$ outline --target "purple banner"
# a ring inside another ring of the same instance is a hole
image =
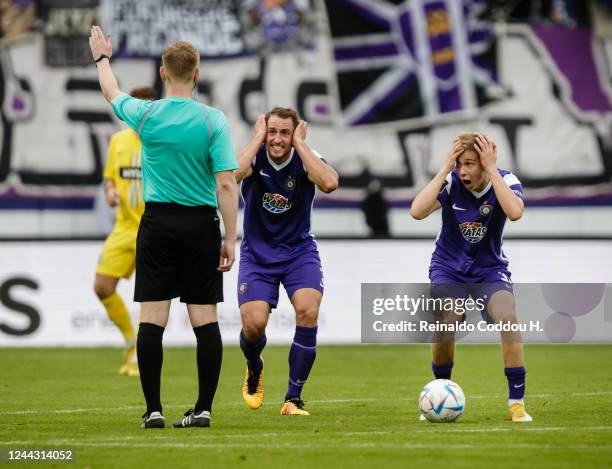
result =
[[[571,88],[571,97],[576,106],[583,111],[591,111],[610,112],[612,108],[610,97],[604,90],[595,62],[593,54],[593,38],[590,30],[580,28],[572,29],[560,26],[539,26],[533,28],[538,38],[543,42],[556,66],[567,80]]]

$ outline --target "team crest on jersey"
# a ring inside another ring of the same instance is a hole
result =
[[[288,177],[285,183],[285,187],[289,190],[291,191],[294,190],[295,186],[295,180],[292,176],[288,176]]]
[[[480,206],[479,211],[481,216],[486,217],[484,216],[489,216],[491,213],[493,208],[492,205],[488,204],[488,202],[485,202],[484,204]]]
[[[487,227],[483,226],[481,222],[475,222],[466,222],[459,224],[459,226],[462,236],[470,243],[474,244],[482,240],[485,235],[487,231]]]
[[[265,193],[263,197],[263,207],[270,212],[274,214],[279,214],[285,212],[291,208],[291,204],[287,198],[279,194],[271,193]]]
[[[240,282],[239,289],[239,293],[242,294],[246,293],[247,289],[247,283],[245,282],[241,283]]]

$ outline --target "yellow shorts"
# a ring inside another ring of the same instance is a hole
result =
[[[116,278],[128,278],[132,275],[135,266],[136,246],[137,228],[130,228],[128,229],[116,227],[107,238],[104,244],[103,249],[98,262],[96,273]]]

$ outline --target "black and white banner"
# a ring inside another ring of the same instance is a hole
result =
[[[246,2],[218,1],[105,0],[100,3],[100,16],[114,39],[117,53],[112,65],[123,90],[148,84],[162,92],[159,55],[167,43],[180,38],[199,46],[203,60],[197,98],[225,111],[237,149],[249,141],[256,116],[275,105],[293,106],[309,124],[308,144],[322,153],[341,175],[339,191],[317,197],[316,206],[351,212],[346,224],[335,224],[335,235],[353,235],[355,226],[363,223],[359,208],[371,180],[380,182],[388,205],[403,210],[440,167],[453,139],[462,131],[481,131],[496,140],[499,167],[513,171],[523,183],[528,212],[533,207],[602,207],[609,211],[585,221],[578,216],[558,218],[570,228],[576,224],[612,227],[612,76],[610,47],[590,31],[556,26],[496,25],[483,16],[482,0],[344,0],[268,2],[253,0]],[[0,213],[8,222],[0,225],[0,236],[69,236],[102,234],[107,218],[100,192],[108,138],[122,126],[100,94],[94,67],[64,67],[71,57],[54,60],[53,68],[46,63],[47,35],[35,34],[0,49]],[[75,10],[47,24],[47,32],[82,32],[73,21],[93,18]],[[392,223],[391,234],[410,234],[404,226]],[[72,43],[82,45],[77,35]]]
[[[191,43],[199,49],[203,58],[220,57],[231,57],[243,54],[245,50],[241,35],[241,27],[238,19],[234,0],[182,0],[178,1],[150,0],[143,1],[133,0],[109,0],[102,2],[103,24],[107,32],[111,34],[116,46],[115,56],[135,58],[141,57],[156,58],[160,56],[167,45],[176,41],[183,40]]]

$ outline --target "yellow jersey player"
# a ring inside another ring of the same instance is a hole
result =
[[[120,330],[124,338],[126,346],[123,355],[123,361],[119,371],[120,375],[139,376],[138,366],[136,362],[136,336],[130,315],[124,302],[116,291],[119,278],[129,278],[134,271],[136,251],[136,238],[141,217],[144,211],[144,204],[141,188],[141,143],[136,132],[129,128],[113,135],[110,141],[108,158],[104,172],[106,200],[110,207],[117,207],[115,225],[105,242],[96,270],[94,291],[103,304],[110,319]],[[156,100],[158,95],[151,87],[139,87],[131,91],[131,96],[139,99]]]

